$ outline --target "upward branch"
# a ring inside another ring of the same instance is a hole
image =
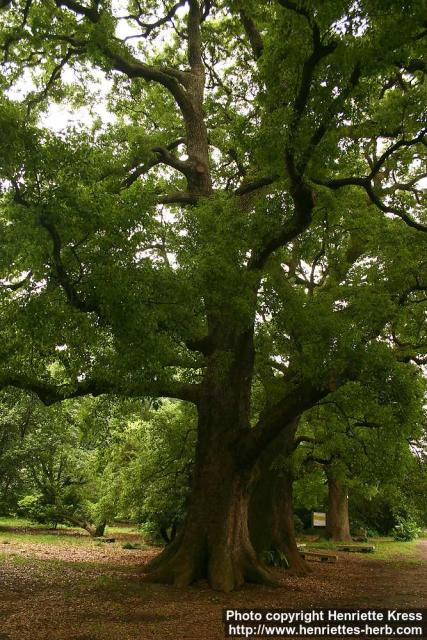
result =
[[[290,129],[292,137],[294,136],[307,106],[313,81],[315,71],[320,62],[337,48],[339,42],[332,40],[325,44],[322,40],[320,29],[313,16],[303,2],[298,4],[290,0],[279,0],[279,4],[291,11],[305,18],[311,30],[312,40],[312,51],[303,64],[301,81],[294,101],[293,110],[294,114]]]
[[[259,249],[253,251],[248,264],[248,269],[262,269],[270,255],[279,248],[284,246],[293,240],[309,227],[312,219],[312,214],[315,204],[312,190],[300,174],[295,164],[293,156],[291,152],[287,151],[285,155],[285,160],[290,184],[289,188],[293,201],[294,207],[294,211],[288,220],[277,234],[270,237],[265,242]]]
[[[250,15],[243,8],[239,12],[242,24],[252,49],[253,55],[256,60],[260,58],[263,53],[264,49],[264,44],[260,32],[257,28],[254,21]]]
[[[319,27],[312,15],[303,3],[297,4],[290,0],[279,0],[282,6],[304,17],[310,27],[312,38],[312,50],[303,63],[300,85],[297,90],[292,107],[293,113],[289,127],[289,135],[284,155],[285,161],[285,166],[289,181],[289,190],[293,200],[294,208],[293,214],[278,233],[265,241],[262,247],[253,252],[248,267],[254,269],[259,269],[264,266],[269,256],[276,250],[292,241],[309,227],[312,219],[312,214],[315,204],[312,190],[304,177],[305,168],[314,148],[319,144],[337,107],[335,102],[331,108],[328,119],[324,121],[314,133],[300,161],[296,160],[296,141],[301,121],[308,104],[316,70],[320,62],[334,51],[338,45],[337,41],[332,40],[325,44],[322,39]],[[352,87],[358,80],[360,70],[358,66],[349,81]]]
[[[62,288],[70,305],[80,311],[87,313],[95,313],[101,318],[101,311],[98,305],[92,302],[86,300],[80,296],[71,280],[62,260],[62,244],[60,236],[54,224],[49,219],[47,215],[43,214],[39,218],[39,223],[47,232],[52,242],[52,250],[54,273],[56,279]]]
[[[190,67],[193,71],[199,68],[203,68],[201,32],[200,26],[202,17],[200,6],[198,0],[189,0],[188,34],[188,59]]]
[[[153,81],[157,82],[163,86],[171,93],[182,112],[187,114],[191,107],[191,103],[182,83],[185,78],[185,73],[177,69],[170,67],[163,67],[146,64],[134,56],[126,47],[118,45],[114,46],[104,42],[98,42],[98,46],[105,58],[109,60],[115,70],[122,72],[131,79],[139,77],[149,81]],[[101,15],[96,8],[89,8],[73,0],[56,0],[57,7],[65,7],[78,15],[82,15],[93,24],[100,22]]]

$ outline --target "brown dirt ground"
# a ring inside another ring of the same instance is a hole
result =
[[[141,567],[157,550],[124,550],[119,545],[85,548],[24,542],[14,542],[0,549],[7,557],[0,565],[0,640],[223,640],[222,608],[297,608],[310,609],[314,607],[383,608],[419,608],[427,606],[427,541],[420,541],[418,549],[419,562],[384,562],[353,554],[337,553],[339,560],[336,564],[312,563],[313,574],[305,578],[294,578],[277,569],[284,587],[276,589],[249,585],[232,594],[213,593],[204,582],[186,589],[143,583]]]

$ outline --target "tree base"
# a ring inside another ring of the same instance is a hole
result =
[[[338,534],[334,535],[330,535],[326,538],[332,542],[343,543],[350,543],[354,540],[353,539],[351,535],[343,535]]]
[[[300,577],[304,577],[311,574],[313,570],[304,559],[300,555],[299,551],[289,553],[284,552],[289,562],[289,566],[286,572],[290,575]]]
[[[207,544],[190,545],[178,540],[167,547],[144,568],[145,572],[144,581],[157,583],[172,584],[179,587],[185,587],[201,579],[206,578],[210,586],[216,591],[229,592],[239,588],[246,582],[278,587],[281,583],[257,558],[255,552],[250,548],[234,552],[225,546],[217,544],[209,548]]]

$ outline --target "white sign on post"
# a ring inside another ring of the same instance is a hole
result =
[[[326,525],[326,513],[320,512],[313,512],[312,515],[312,526],[315,527],[325,527]]]

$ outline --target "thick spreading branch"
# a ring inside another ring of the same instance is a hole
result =
[[[262,269],[270,255],[275,251],[293,240],[309,227],[312,219],[312,213],[315,205],[313,193],[311,189],[297,171],[294,161],[292,153],[286,152],[286,162],[290,184],[290,191],[294,205],[294,212],[287,223],[284,225],[278,234],[269,238],[261,248],[253,252],[248,264],[248,268],[253,269]]]
[[[77,14],[84,16],[94,23],[98,22],[100,18],[100,15],[96,8],[92,7],[87,7],[78,2],[74,0],[55,0],[56,7],[65,7]]]
[[[199,385],[172,381],[163,383],[156,382],[136,383],[127,383],[86,379],[69,385],[58,385],[49,381],[37,380],[25,375],[10,374],[0,375],[0,388],[13,387],[25,390],[36,394],[44,404],[49,405],[68,399],[76,398],[88,395],[97,396],[108,394],[126,397],[165,397],[177,399],[197,404],[199,400],[200,392]]]
[[[196,205],[199,201],[201,196],[188,192],[179,192],[181,191],[157,197],[155,202],[158,204],[162,204],[166,205],[170,204],[183,205]]]
[[[257,60],[262,56],[264,49],[264,44],[260,33],[256,26],[254,21],[250,15],[243,8],[239,12],[242,24],[250,44],[254,58]]]
[[[182,160],[173,155],[168,148],[164,147],[156,147],[152,149],[159,157],[161,161],[168,166],[178,171],[184,175],[190,180],[194,172],[194,167],[192,162],[188,160]]]
[[[314,406],[331,392],[329,384],[318,388],[313,387],[306,383],[293,386],[276,404],[267,406],[263,411],[256,426],[241,436],[239,443],[239,460],[242,465],[250,464],[258,459],[261,452],[265,450],[281,432],[285,425],[291,424],[305,411]]]
[[[248,182],[242,184],[235,190],[234,194],[241,196],[246,195],[262,188],[268,186],[272,184],[277,180],[279,176],[275,175],[273,176],[267,176]]]
[[[141,15],[131,14],[124,16],[125,19],[129,19],[133,20],[144,30],[143,37],[147,37],[154,31],[160,27],[170,22],[175,15],[179,8],[183,7],[186,3],[186,0],[182,0],[172,5],[172,6],[163,17],[159,18],[157,21],[150,23],[145,22],[141,20]]]
[[[188,115],[192,113],[192,107],[190,98],[181,82],[185,73],[168,67],[162,67],[152,66],[142,62],[127,51],[122,53],[106,44],[100,46],[102,52],[113,65],[114,69],[123,73],[130,79],[137,78],[142,78],[149,82],[154,81],[160,84],[170,92],[184,115]]]
[[[158,153],[140,166],[136,167],[134,165],[132,172],[122,181],[122,188],[125,189],[129,187],[140,177],[147,174],[152,168],[162,163],[169,164],[169,166],[173,166],[184,173],[179,165],[173,165],[165,160],[166,157],[168,159],[173,158],[174,161],[181,162],[174,156],[170,153],[180,145],[186,143],[186,139],[181,137],[164,147],[156,147],[151,150]],[[185,163],[185,172],[188,171],[187,163]],[[132,167],[128,167],[129,170]]]
[[[412,147],[418,144],[426,144],[425,137],[427,133],[427,129],[422,129],[418,135],[410,140],[402,139],[394,143],[387,148],[378,159],[375,160],[368,175],[362,177],[354,176],[324,180],[312,178],[312,182],[329,188],[335,190],[350,186],[357,186],[363,188],[366,192],[371,202],[377,206],[382,212],[392,214],[400,218],[409,226],[419,231],[427,232],[427,225],[421,223],[415,220],[405,212],[395,206],[383,202],[374,187],[373,182],[385,165],[388,159],[392,157],[399,149]],[[409,184],[415,184],[412,179]],[[398,191],[397,184],[394,191]]]
[[[162,67],[146,64],[138,59],[127,49],[120,51],[118,47],[113,47],[103,42],[98,42],[98,46],[103,54],[112,64],[114,69],[123,73],[130,79],[140,77],[148,81],[154,81],[159,83],[163,86],[171,93],[183,114],[189,114],[192,110],[191,101],[182,84],[185,80],[186,73],[170,67]],[[77,14],[82,15],[94,24],[98,23],[100,19],[100,14],[96,8],[88,8],[73,0],[56,0],[57,7],[65,7]]]

